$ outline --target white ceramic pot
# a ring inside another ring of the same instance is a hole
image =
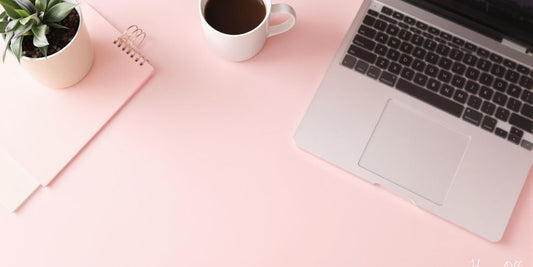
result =
[[[76,10],[80,17],[80,23],[76,35],[66,47],[54,54],[47,57],[37,58],[22,57],[21,64],[36,80],[49,87],[54,88],[64,88],[72,86],[82,80],[88,73],[92,67],[94,56],[94,51],[83,17],[79,3],[74,0],[68,0],[66,1],[78,4]]]

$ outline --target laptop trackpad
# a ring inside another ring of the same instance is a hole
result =
[[[439,205],[443,204],[454,177],[460,164],[469,141],[469,137],[449,129],[433,121],[423,114],[400,102],[392,100],[388,102],[379,122],[369,142],[359,163],[360,166],[406,189]]]

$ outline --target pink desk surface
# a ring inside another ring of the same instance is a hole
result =
[[[144,50],[157,70],[153,78],[141,91],[49,187],[40,190],[15,214],[0,211],[0,267],[33,266],[181,266],[222,266],[235,267],[266,266],[451,266],[472,266],[472,259],[481,266],[504,266],[506,261],[522,261],[520,267],[533,266],[533,182],[530,178],[516,208],[503,241],[493,244],[471,234],[417,208],[398,197],[336,168],[296,148],[291,139],[338,45],[362,1],[287,0],[298,12],[298,23],[288,34],[270,39],[260,55],[245,63],[230,63],[219,58],[211,52],[202,34],[196,0],[176,1],[85,0],[120,29],[135,23],[146,29],[149,34]]]

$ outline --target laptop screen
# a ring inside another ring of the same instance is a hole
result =
[[[531,49],[533,46],[533,0],[410,0],[410,2],[421,4],[426,1],[425,7],[431,6],[448,11],[460,17],[467,18],[471,21],[489,28],[500,34],[499,37],[504,36],[522,43]]]

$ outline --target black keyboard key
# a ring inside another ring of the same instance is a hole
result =
[[[469,80],[466,84],[465,89],[468,92],[472,94],[476,94],[476,96],[478,92],[480,87],[479,84],[478,84],[474,82]]]
[[[521,130],[515,127],[511,127],[510,133],[519,137],[522,138],[524,134],[524,131]]]
[[[438,81],[434,79],[429,79],[429,80],[426,87],[428,89],[435,92],[439,92],[440,86],[441,88],[441,83]]]
[[[472,52],[476,51],[477,48],[478,47],[473,44],[468,42],[466,42],[464,46],[467,50],[474,51]]]
[[[415,74],[415,71],[411,69],[407,68],[403,68],[402,72],[401,73],[401,77],[409,81],[412,80]]]
[[[515,83],[518,81],[519,77],[519,73],[509,69],[507,71],[505,75],[505,79],[510,82]]]
[[[374,66],[370,66],[369,71],[368,69],[367,76],[368,76],[374,79],[380,78],[379,77],[381,73],[381,71],[378,67]]]
[[[440,35],[440,37],[446,40],[450,41],[452,38],[453,37],[449,34],[445,32],[441,32]]]
[[[508,139],[510,141],[515,144],[519,145],[521,140],[521,138],[512,134],[509,134]]]
[[[453,37],[452,40],[453,43],[461,47],[462,46],[465,44],[465,41],[457,37]]]
[[[431,26],[429,26],[428,31],[430,33],[436,36],[438,36],[440,34],[440,30],[437,29]]]
[[[437,43],[435,41],[428,39],[426,39],[423,46],[425,48],[428,50],[433,51],[437,48]]]
[[[468,100],[467,105],[475,109],[479,109],[480,108],[483,101],[482,99],[474,95],[470,95],[469,99]]]
[[[510,113],[510,111],[504,108],[500,107],[498,107],[496,113],[496,118],[497,118],[505,122],[509,119]]]
[[[396,86],[397,89],[410,95],[435,107],[440,109],[453,115],[457,117],[461,116],[463,110],[463,106],[452,101],[444,97],[440,96],[414,84],[400,78]]]
[[[426,64],[420,60],[416,59],[415,59],[412,65],[412,68],[415,69],[415,70],[420,72],[424,71]]]
[[[486,50],[481,48],[478,48],[477,53],[479,55],[483,57],[487,57],[491,54]]]
[[[481,109],[482,112],[484,113],[492,116],[494,113],[496,109],[496,105],[493,104],[493,103],[485,101],[482,106]]]
[[[418,72],[415,76],[413,81],[417,84],[421,86],[425,86],[428,80],[428,77],[426,75],[419,73]]]
[[[399,32],[398,36],[401,40],[408,41],[409,41],[412,36],[412,33],[404,29],[403,29]]]
[[[506,67],[511,69],[515,69],[517,65],[516,63],[508,59],[504,59],[503,64]]]
[[[383,5],[381,12],[387,15],[392,15],[393,11],[391,8],[384,6]]]
[[[443,44],[439,44],[437,47],[436,51],[439,55],[446,56],[450,53],[451,50],[449,46]]]
[[[482,86],[480,91],[479,96],[487,100],[491,100],[494,93],[494,91],[488,87]]]
[[[488,60],[482,59],[480,59],[477,64],[477,67],[482,70],[487,72],[488,71],[490,70],[491,64]]]
[[[411,54],[411,53],[413,50],[414,46],[411,44],[407,42],[403,42],[400,46],[400,51],[401,51],[407,54]]]
[[[373,51],[374,47],[376,46],[376,42],[373,41],[359,34],[357,34],[352,42],[370,51]]]
[[[530,69],[522,65],[518,65],[517,70],[519,72],[525,75],[528,75],[530,71]]]
[[[379,57],[376,62],[376,66],[377,66],[382,69],[387,69],[390,62],[386,59],[382,57]]]
[[[507,104],[507,108],[515,112],[519,112],[520,108],[521,108],[522,104],[520,101],[513,98],[510,98]]]
[[[501,63],[503,60],[504,59],[500,56],[496,54],[491,54],[490,56],[490,60],[491,60],[496,63]]]
[[[450,58],[452,58],[452,59],[457,61],[461,61],[464,55],[464,52],[461,51],[457,49],[452,49],[452,51],[450,53]]]
[[[451,71],[459,75],[463,75],[466,69],[466,66],[458,62],[455,62],[452,67]]]
[[[460,90],[456,90],[454,94],[454,95],[453,99],[463,104],[465,104],[467,100],[468,96],[469,95],[465,92]]]
[[[424,42],[424,38],[417,34],[416,34],[414,35],[413,35],[410,41],[415,45],[419,46],[423,44]]]
[[[507,89],[508,83],[500,79],[496,79],[493,85],[493,88],[501,92],[505,92]]]
[[[363,21],[363,24],[367,25],[371,27],[375,23],[376,19],[375,17],[368,15],[366,15]]]
[[[426,30],[428,28],[427,24],[423,23],[424,22],[417,21],[416,23],[416,27],[422,30]]]
[[[431,64],[435,64],[436,65],[439,59],[439,56],[431,52],[428,52],[425,58],[425,61]]]
[[[533,104],[533,93],[530,91],[524,90],[522,93],[521,100],[522,100],[529,104]]]
[[[436,67],[432,65],[427,65],[425,70],[424,73],[429,76],[434,77],[436,77],[438,73],[439,69]]]
[[[440,94],[445,96],[449,98],[451,98],[452,97],[455,90],[453,87],[447,84],[443,84],[440,91]]]
[[[394,87],[395,82],[396,84],[397,76],[385,71],[383,71],[380,78],[380,81],[392,87]]]
[[[425,32],[423,32],[422,35],[427,38],[429,39],[433,39],[435,37],[429,33]]]
[[[422,31],[417,28],[413,27],[410,27],[410,30],[414,33],[420,35],[422,35]]]
[[[508,134],[507,131],[504,130],[500,128],[496,128],[495,133],[496,135],[505,139],[506,139]]]
[[[442,68],[442,69],[449,70],[451,67],[453,63],[453,61],[447,58],[443,57],[441,57],[441,59],[439,61],[438,66]]]
[[[343,60],[341,64],[351,69],[354,68],[356,62],[356,58],[353,57],[349,55],[346,55]]]
[[[402,68],[401,65],[395,62],[392,62],[389,67],[388,70],[390,72],[394,74],[399,75]]]
[[[373,27],[378,30],[383,31],[387,28],[388,24],[384,21],[379,19],[374,23],[374,26]]]
[[[494,64],[491,69],[491,73],[496,76],[501,77],[505,74],[506,69],[502,66],[497,64]]]
[[[388,42],[387,44],[391,47],[397,49],[400,47],[401,41],[399,39],[392,37],[391,37]]]
[[[522,76],[519,83],[520,85],[528,90],[533,88],[533,79],[525,76]]]
[[[533,143],[530,142],[526,140],[522,140],[521,144],[521,148],[522,147],[530,151],[533,150]]]
[[[393,36],[396,36],[399,32],[400,31],[399,27],[395,26],[396,25],[389,24],[389,25],[386,30],[387,33]]]
[[[466,54],[463,59],[463,61],[464,63],[469,65],[472,66],[476,65],[477,59],[479,59],[475,56],[470,54]]]
[[[392,24],[397,24],[397,21],[394,19],[390,17],[388,17],[382,14],[380,14],[379,17],[380,19],[384,20],[389,23]]]
[[[389,49],[389,51],[387,53],[386,57],[391,60],[393,61],[397,61],[399,59],[400,53],[401,52],[397,52],[399,51],[393,49]]]
[[[491,86],[494,79],[492,76],[487,73],[482,73],[479,79],[479,82],[482,84],[487,86]]]
[[[373,64],[375,61],[377,57],[374,53],[368,51],[360,47],[353,45],[351,45],[349,51],[348,49],[348,53],[358,58]]]
[[[377,11],[370,9],[368,10],[368,14],[369,14],[373,16],[378,16],[379,15],[378,11]]]
[[[416,21],[414,21],[416,20],[410,17],[406,16],[405,16],[403,21],[408,24],[410,25],[414,25]]]
[[[466,82],[466,79],[460,76],[456,75],[454,75],[451,82],[452,85],[457,88],[461,88],[461,90]]]
[[[451,73],[445,70],[440,70],[439,74],[438,75],[438,79],[443,82],[448,83],[451,81],[452,75]]]
[[[400,57],[399,61],[402,65],[406,66],[410,66],[413,61],[413,58],[410,56],[406,54],[402,54]]]
[[[493,132],[497,124],[497,120],[491,117],[487,116],[485,116],[482,123],[481,127],[486,130],[490,132]]]
[[[521,114],[531,119],[533,119],[533,107],[527,104],[522,105]]]
[[[415,48],[412,54],[413,56],[420,59],[424,59],[425,55],[426,55],[426,51],[423,49],[419,47],[415,47]]]
[[[483,114],[470,108],[466,108],[463,118],[464,120],[478,126],[480,125],[483,118]]]
[[[378,44],[375,49],[374,52],[379,55],[381,56],[385,56],[388,50],[388,49],[385,45],[379,44]]]
[[[520,98],[521,92],[522,91],[520,87],[516,85],[512,84],[510,84],[508,89],[507,94],[511,96],[516,98]]]
[[[367,62],[363,61],[358,61],[355,66],[355,70],[363,74],[365,74],[368,69],[370,65]]]
[[[378,32],[375,38],[376,41],[382,44],[386,44],[386,43],[388,40],[388,35],[384,34],[386,33]]]
[[[494,103],[495,103],[501,106],[505,106],[507,102],[508,98],[507,96],[499,92],[496,92],[494,95],[493,99]]]
[[[515,113],[513,113],[510,118],[509,121],[510,124],[519,128],[529,133],[533,133],[533,121],[530,120]]]
[[[401,20],[404,18],[404,15],[396,11],[394,11],[392,15],[392,17],[396,19]]]
[[[399,22],[398,25],[399,26],[404,29],[409,29],[409,25],[405,24],[406,23]]]
[[[478,81],[477,80],[480,74],[480,71],[471,67],[467,67],[469,68],[466,70],[465,76],[469,79],[474,81]]]
[[[377,33],[376,30],[372,29],[365,25],[361,25],[358,32],[363,35],[371,39],[373,39]]]

